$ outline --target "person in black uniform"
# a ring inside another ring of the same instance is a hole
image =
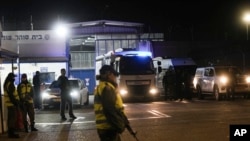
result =
[[[41,102],[40,87],[40,83],[41,85],[40,78],[40,72],[38,71],[36,71],[36,73],[33,78],[34,93],[34,107],[37,109],[41,109]]]
[[[163,86],[165,94],[165,99],[166,101],[169,97],[170,100],[175,99],[176,91],[175,87],[176,85],[176,76],[175,71],[173,67],[174,66],[169,66],[168,70],[166,71],[164,76],[163,79]]]
[[[229,81],[227,89],[227,99],[230,100],[230,99],[234,100],[235,94],[234,96],[235,92],[235,88],[236,80],[236,76],[234,71],[233,68],[230,67],[228,71],[229,79]]]
[[[67,120],[66,115],[65,117],[65,113],[66,101],[68,105],[69,114],[70,118],[76,119],[77,117],[73,114],[73,110],[72,99],[70,95],[70,87],[68,79],[65,75],[66,75],[66,71],[63,67],[61,70],[61,74],[58,79],[58,85],[61,90],[61,98],[60,111],[60,115],[62,120]]]

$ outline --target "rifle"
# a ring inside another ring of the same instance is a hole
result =
[[[137,132],[135,131],[133,131],[133,130],[129,124],[127,124],[126,127],[129,132],[136,140],[137,141],[139,141],[137,137],[136,136]]]
[[[139,141],[137,137],[136,136],[137,132],[133,131],[133,130],[129,124],[128,118],[126,116],[122,111],[120,111],[118,112],[123,119],[125,123],[125,126],[129,132],[136,140],[137,141]]]

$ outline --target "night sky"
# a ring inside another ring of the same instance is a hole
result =
[[[239,35],[245,33],[246,27],[242,21],[242,15],[245,10],[249,8],[250,11],[250,0],[209,0],[205,1],[179,0],[170,0],[138,1],[132,1],[102,0],[103,1],[75,0],[62,1],[56,0],[22,0],[18,1],[13,1],[13,3],[6,3],[6,1],[0,4],[0,11],[1,21],[4,22],[5,29],[13,27],[17,30],[23,30],[29,28],[32,14],[32,21],[35,29],[39,30],[44,28],[49,29],[54,22],[59,19],[62,21],[70,23],[100,20],[108,20],[132,22],[144,23],[147,30],[151,32],[174,33],[179,33],[179,35],[188,34],[192,31],[198,34],[204,34],[202,33],[213,34],[209,37],[218,36],[218,39],[223,39],[226,33],[227,37]]]

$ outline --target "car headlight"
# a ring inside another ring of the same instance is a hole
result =
[[[48,97],[50,96],[48,92],[43,92],[42,95],[42,99],[50,98]]]
[[[246,82],[249,83],[250,83],[250,76],[247,76],[246,78]]]
[[[71,96],[72,97],[77,97],[78,95],[78,93],[75,89],[73,92],[72,90],[70,94]]]
[[[120,89],[120,93],[123,97],[124,96],[128,93],[128,91],[124,89]]]
[[[219,79],[220,82],[225,85],[228,81],[228,77],[224,76],[221,76]]]
[[[149,92],[151,93],[149,94],[153,94],[153,95],[157,93],[158,92],[156,88],[151,88]]]

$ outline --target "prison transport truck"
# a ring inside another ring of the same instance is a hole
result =
[[[130,50],[130,51],[110,52],[104,55],[96,57],[96,73],[98,76],[99,72],[98,72],[102,65],[106,64],[111,65],[113,66],[115,70],[119,73],[119,75],[117,79],[119,92],[123,98],[123,99],[140,98],[138,99],[145,98],[156,98],[158,95],[158,90],[156,89],[155,82],[155,74],[153,62],[151,52],[141,51]]]

